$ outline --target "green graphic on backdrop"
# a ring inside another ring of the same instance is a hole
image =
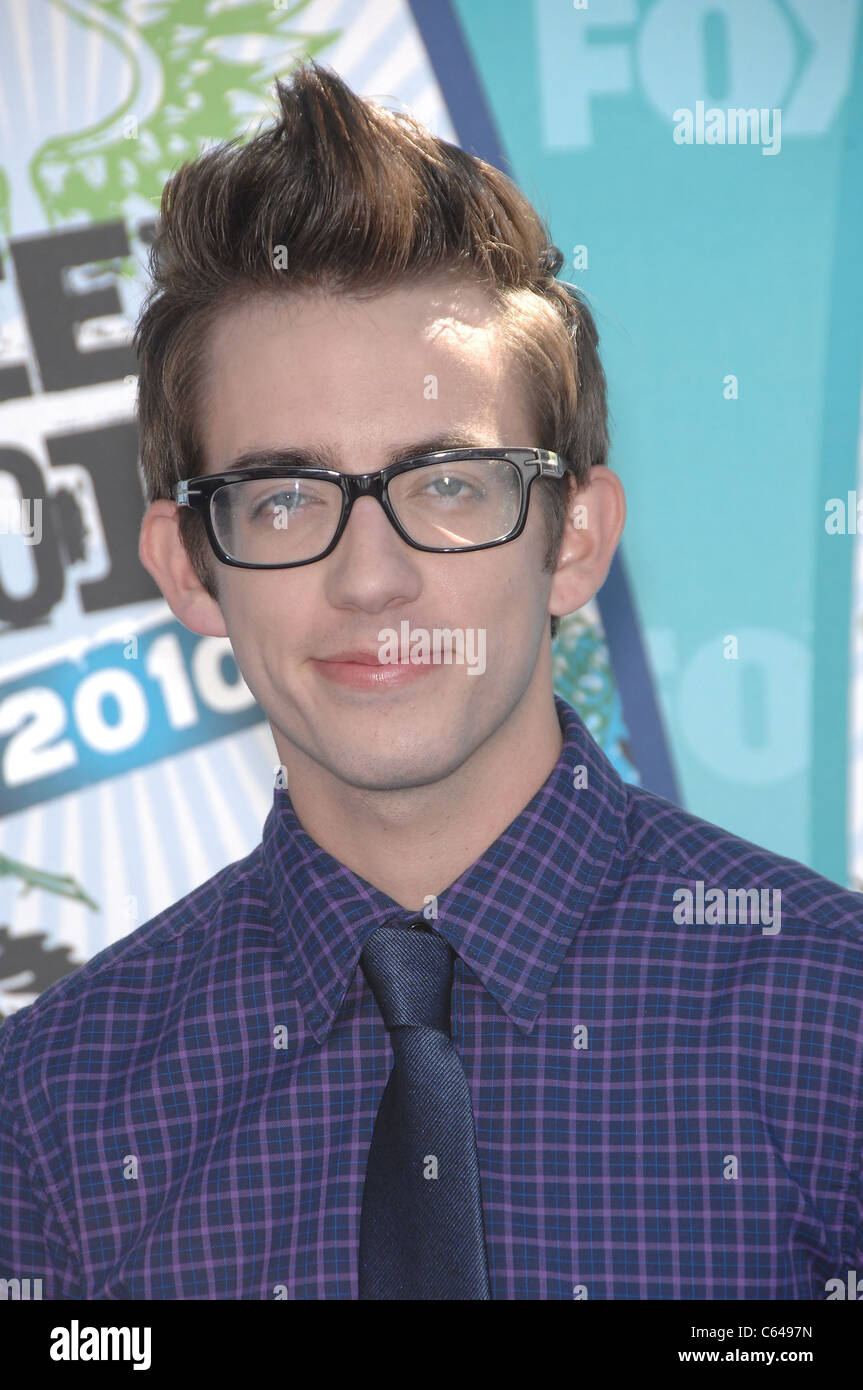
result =
[[[342,34],[337,28],[310,35],[299,24],[311,0],[281,6],[256,0],[219,8],[209,0],[183,0],[179,3],[146,7],[122,0],[77,5],[65,0],[50,0],[54,7],[102,38],[129,73],[129,93],[117,109],[91,127],[49,138],[33,157],[29,172],[49,227],[82,217],[101,222],[123,216],[125,204],[132,194],[158,205],[164,182],[182,161],[194,158],[208,142],[226,140],[271,91],[274,73],[283,74],[301,57],[316,57]],[[285,44],[274,62],[271,45],[265,58],[243,59],[239,50],[241,42],[257,35]],[[144,57],[159,76],[160,98],[150,111],[140,109],[148,95],[142,87]],[[0,229],[8,236],[12,228],[10,183],[0,168]],[[231,57],[223,56],[232,43],[236,46]]]

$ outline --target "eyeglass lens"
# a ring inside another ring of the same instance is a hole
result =
[[[452,462],[429,464],[398,474],[389,481],[389,499],[403,529],[419,544],[441,549],[484,544],[507,536],[518,520],[521,501],[521,476],[517,467],[506,459],[469,458]],[[216,537],[223,550],[235,560],[256,565],[303,561],[320,555],[332,541],[341,516],[342,494],[339,484],[300,475],[224,484],[213,493],[210,512]]]

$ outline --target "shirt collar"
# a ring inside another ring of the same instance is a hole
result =
[[[437,917],[429,922],[448,942],[524,1035],[531,1031],[574,934],[617,857],[614,851],[622,832],[626,798],[625,784],[571,705],[553,695],[564,741],[560,756],[548,779],[514,820],[482,855],[436,898]],[[391,920],[411,921],[411,913],[322,849],[299,824],[287,789],[277,787],[262,835],[262,869],[278,946],[296,987],[307,1025],[319,1044],[328,1036],[355,971],[363,945],[370,933]]]

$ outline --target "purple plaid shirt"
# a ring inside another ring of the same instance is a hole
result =
[[[431,923],[454,947],[453,1037],[473,1095],[492,1295],[496,1299],[825,1299],[829,1281],[863,1273],[861,1075],[863,1043],[863,901],[850,891],[622,781],[570,705],[555,696],[565,747],[549,779],[501,836],[431,906]],[[45,1299],[356,1299],[358,1233],[365,1160],[393,1052],[358,959],[365,938],[382,924],[414,917],[318,847],[298,824],[287,791],[277,789],[259,847],[54,986],[0,1028],[0,1278],[42,1278]]]

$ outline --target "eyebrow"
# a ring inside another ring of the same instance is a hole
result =
[[[218,471],[232,471],[262,467],[278,466],[303,468],[315,467],[345,471],[339,468],[338,453],[325,446],[304,447],[275,447],[245,451],[222,466]],[[477,447],[486,447],[470,436],[458,433],[451,433],[422,440],[396,448],[387,455],[385,467],[414,456],[444,450]]]

